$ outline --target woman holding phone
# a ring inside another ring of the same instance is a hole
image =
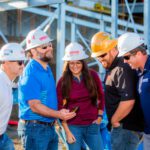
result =
[[[76,117],[73,118],[66,122],[62,122],[62,124],[66,133],[66,137],[68,144],[69,150],[80,150],[82,145],[83,141],[86,143],[91,150],[103,150],[102,141],[100,133],[99,125],[102,121],[104,106],[104,95],[101,82],[97,73],[93,70],[88,68],[85,59],[88,58],[84,51],[82,46],[78,43],[70,43],[65,50],[65,55],[63,58],[64,62],[65,60],[63,74],[58,82],[57,87],[58,103],[59,109],[63,108],[63,107],[76,112]]]

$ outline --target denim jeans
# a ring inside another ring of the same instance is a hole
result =
[[[24,150],[58,150],[58,135],[56,134],[54,126],[45,125],[41,124],[33,123],[26,123],[26,124],[19,121],[18,130],[18,134],[21,138],[21,141],[23,145]]]
[[[142,133],[141,132],[137,132],[121,128],[123,127],[121,125],[120,127],[114,128],[112,129],[111,134],[111,140],[112,150],[137,150],[137,149],[142,137]]]
[[[145,134],[144,132],[144,138],[143,142],[144,146],[144,150],[149,150],[150,148],[150,134]]]
[[[69,128],[72,133],[75,137],[76,138],[76,142],[72,144],[68,144],[69,148],[69,150],[80,150],[81,148],[82,143],[83,145],[83,141],[87,144],[90,149],[91,150],[103,150],[103,146],[100,132],[100,128],[99,125],[95,124],[90,124],[92,125],[69,125]]]
[[[0,150],[15,150],[14,147],[14,145],[12,141],[7,135],[8,134],[3,134],[0,138]]]

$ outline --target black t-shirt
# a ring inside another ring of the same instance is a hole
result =
[[[120,58],[116,57],[111,66],[106,72],[105,83],[105,94],[106,106],[106,110],[109,122],[108,128],[110,129],[111,125],[110,124],[111,119],[116,110],[118,106],[121,101],[125,101],[133,99],[136,99],[135,104],[132,110],[124,119],[120,121],[123,125],[123,128],[126,129],[137,131],[143,131],[144,125],[143,113],[142,112],[139,99],[138,100],[138,95],[136,91],[137,78],[136,73],[134,70],[132,70],[128,64],[124,63],[122,58]]]

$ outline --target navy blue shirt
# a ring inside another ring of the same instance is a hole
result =
[[[144,130],[146,134],[150,134],[150,56],[149,56],[146,62],[144,69],[144,71],[142,72],[139,71],[139,75],[138,90],[140,97],[142,108],[144,114],[145,124],[145,130]]]
[[[53,76],[53,75],[49,66],[47,66],[47,69],[44,69],[37,61],[33,60],[31,60],[27,65],[20,79],[19,84],[19,116],[21,119],[28,120],[37,120],[45,122],[50,122],[54,121],[54,118],[51,118],[45,117],[33,112],[30,107],[28,103],[28,101],[35,99],[40,100],[42,104],[54,110],[57,110],[57,98],[55,82]]]

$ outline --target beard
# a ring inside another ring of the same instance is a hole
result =
[[[45,52],[45,54],[43,54],[39,52],[38,53],[38,58],[42,61],[47,63],[51,61],[52,57],[51,59],[51,56],[47,56]]]
[[[39,59],[44,62],[50,62],[51,58],[49,58],[45,56],[46,57],[40,57]]]

